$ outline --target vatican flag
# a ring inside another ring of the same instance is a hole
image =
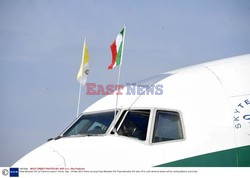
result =
[[[86,39],[85,37],[83,48],[82,59],[79,71],[78,70],[77,79],[78,81],[82,86],[86,84],[87,79],[89,72],[89,57],[88,48],[86,43]]]

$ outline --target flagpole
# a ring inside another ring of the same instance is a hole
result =
[[[77,113],[77,118],[79,116],[80,104],[81,96],[82,84],[80,81],[80,84],[78,98]],[[83,48],[82,59],[83,60],[84,60],[85,50],[84,51],[86,43],[86,38],[85,36]],[[81,72],[83,72],[83,65],[81,66],[82,68]],[[83,75],[82,73],[81,76]],[[82,62],[84,61],[80,61]],[[82,81],[82,78],[81,79]]]
[[[76,117],[77,116],[78,118],[79,114],[80,103],[81,97],[81,89],[82,87],[80,82],[79,92],[78,99],[77,113]]]
[[[124,30],[123,41],[122,46],[121,59],[119,67],[118,78],[118,83],[117,81],[118,87],[118,93],[119,91],[120,79],[121,69],[122,63],[123,59],[122,61],[123,57],[123,53],[124,49],[123,51],[125,41],[126,27],[124,23]],[[116,103],[114,115],[114,120],[116,115],[118,104],[118,95],[116,95]]]

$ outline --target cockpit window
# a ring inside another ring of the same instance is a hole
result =
[[[119,128],[118,129],[118,134],[123,136],[135,138],[141,140],[146,140],[147,130],[150,112],[150,110],[134,110],[130,111],[125,111],[128,113],[123,117],[125,117],[122,122]]]
[[[82,117],[78,119],[78,121],[71,126],[63,135],[63,136],[78,135],[92,135],[105,134],[108,129],[114,118],[114,112],[103,112],[105,113],[100,113],[83,115]]]
[[[179,113],[170,111],[157,111],[156,115],[156,119],[155,121],[153,138],[152,142],[154,143],[166,141],[181,139],[183,139],[183,134],[181,122]]]

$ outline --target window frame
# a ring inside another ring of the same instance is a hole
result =
[[[133,107],[132,109],[130,108],[123,108],[120,113],[118,117],[115,119],[117,119],[116,122],[117,122],[121,119],[122,119],[117,128],[116,132],[118,131],[124,121],[124,120],[126,117],[129,111],[144,110],[148,110],[150,111],[148,123],[147,130],[146,138],[145,140],[141,140],[130,137],[125,136],[121,135],[120,136],[117,132],[115,135],[123,138],[133,140],[138,142],[141,143],[149,145],[151,143],[149,143],[151,135],[152,130],[151,129],[152,122],[154,113],[154,108],[150,107]],[[115,123],[112,128],[111,131],[115,128],[116,124],[117,123]],[[119,117],[121,117],[123,112],[126,112],[122,118]]]
[[[63,136],[70,127],[71,129],[71,125],[72,126],[84,115],[88,115],[101,113],[112,112],[112,111],[115,112],[115,110],[113,109],[109,109],[105,110],[101,110],[88,112],[84,112],[82,113],[73,120],[74,121],[60,133],[59,136]],[[104,134],[98,135],[99,136],[106,136],[106,135],[110,134],[111,129],[112,131],[113,126],[116,121],[117,118],[119,118],[122,112],[121,113],[121,109],[117,109],[116,112],[117,110],[117,114],[116,116],[111,123],[109,127]]]
[[[152,145],[164,144],[169,143],[178,142],[186,140],[185,128],[184,125],[183,116],[181,112],[181,111],[173,109],[159,108],[155,108],[153,112],[152,121],[150,131],[151,133],[149,137],[149,144]],[[175,112],[179,114],[180,118],[180,123],[182,131],[183,138],[174,140],[170,140],[158,142],[153,142],[154,132],[156,121],[157,117],[156,119],[157,113],[158,111],[167,112]]]

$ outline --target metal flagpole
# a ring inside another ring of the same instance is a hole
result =
[[[81,82],[83,81],[78,82],[80,83],[79,92],[78,99],[77,114],[77,118],[79,116],[79,112],[80,106],[81,95],[82,83]],[[84,57],[85,53],[84,55],[85,52],[86,38],[85,36],[83,49],[82,58],[81,65],[84,61]],[[81,76],[81,80],[82,80],[83,74],[83,65],[79,66],[81,67],[81,72],[82,72]]]
[[[81,89],[82,87],[80,82],[79,92],[78,99],[77,113],[76,117],[77,116],[78,118],[79,114],[80,103],[81,97]]]
[[[124,30],[123,41],[122,46],[121,59],[119,68],[118,77],[118,83],[117,81],[118,85],[118,93],[119,91],[120,79],[121,69],[123,56],[123,52],[125,40],[126,27],[124,23]],[[118,95],[116,95],[116,105],[114,115],[114,120],[116,115],[118,103]]]

